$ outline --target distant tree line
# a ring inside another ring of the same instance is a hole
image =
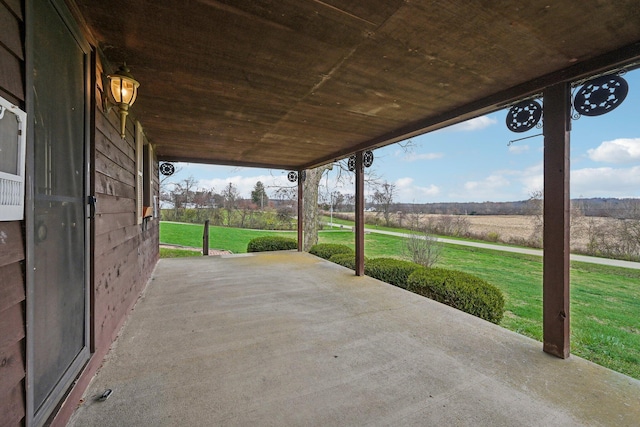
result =
[[[202,223],[208,219],[212,225],[244,228],[267,229],[283,229],[290,230],[296,227],[296,222],[294,217],[295,207],[295,202],[291,200],[274,200],[270,199],[262,182],[258,181],[253,190],[249,199],[242,198],[236,186],[230,182],[219,192],[214,189],[196,188],[197,182],[192,176],[177,183],[161,185],[160,199],[163,205],[161,211],[163,220],[194,223]]]
[[[529,198],[528,200],[505,202],[448,202],[417,204],[413,203],[393,203],[390,207],[391,212],[411,212],[415,211],[426,214],[473,215],[531,215],[531,202]],[[571,201],[572,205],[578,208],[583,216],[592,217],[608,217],[620,219],[633,219],[636,210],[640,209],[640,199],[594,198],[578,198]],[[375,207],[379,205],[375,203],[371,204]]]

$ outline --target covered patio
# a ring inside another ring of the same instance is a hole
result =
[[[152,8],[140,0],[112,3],[78,0],[75,12],[104,56],[105,70],[117,63],[129,64],[142,85],[132,114],[143,124],[158,161],[181,161],[290,170],[298,186],[298,248],[303,249],[303,223],[312,221],[313,196],[303,194],[306,171],[349,157],[354,176],[356,275],[364,274],[364,168],[373,157],[372,150],[508,107],[515,108],[507,126],[519,133],[540,124],[544,137],[544,351],[566,359],[570,354],[569,265],[570,145],[571,119],[581,106],[572,99],[575,88],[598,77],[610,78],[640,65],[640,12],[636,2],[530,2],[508,1],[496,6],[465,1],[320,1],[248,2],[208,0],[189,1],[179,8],[171,1],[155,2]],[[605,111],[622,101],[610,91],[618,83],[596,82],[585,96]]]
[[[107,360],[75,418],[74,425],[349,424],[639,424],[639,382],[570,356],[569,265],[569,163],[571,119],[576,109],[592,102],[575,102],[574,92],[597,99],[601,113],[616,106],[627,93],[619,75],[640,66],[640,9],[636,0],[470,2],[465,0],[252,0],[156,0],[0,0],[0,98],[13,112],[0,149],[16,155],[0,172],[11,175],[13,214],[0,222],[0,424],[22,426],[64,426],[106,355]],[[362,275],[364,271],[364,168],[370,151],[508,107],[516,108],[511,124],[522,130],[544,123],[544,206],[543,345]],[[302,186],[308,171],[347,158],[354,161],[356,274],[300,252],[214,259],[159,261],[159,162],[191,162],[287,170],[298,182],[298,247],[302,249],[303,225],[313,220],[301,201],[314,199]],[[141,294],[142,298],[112,352],[107,353]],[[108,400],[97,404],[92,397],[106,387],[116,390]]]
[[[269,253],[183,259],[161,259],[146,289],[70,422],[72,426],[178,425],[536,425],[636,425],[640,419],[640,382],[576,357],[562,360],[541,352],[537,342],[467,314],[371,278],[354,276],[352,271],[305,253],[275,252]],[[114,390],[106,401],[96,399],[107,389]]]

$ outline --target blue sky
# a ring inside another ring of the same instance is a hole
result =
[[[537,136],[508,145],[511,140],[541,133],[541,128],[519,134],[509,131],[505,125],[507,109],[412,139],[412,147],[408,152],[395,144],[376,150],[372,170],[380,178],[396,185],[395,201],[408,203],[507,201],[526,200],[534,190],[542,190],[543,137]],[[572,122],[571,145],[571,197],[640,197],[640,69],[623,75],[629,84],[629,92],[625,100],[619,107],[605,115],[594,117],[582,117]],[[177,182],[191,176],[198,180],[198,187],[221,191],[230,181],[238,188],[242,196],[247,197],[257,181],[263,181],[270,195],[276,186],[289,185],[285,175],[287,171],[179,163],[180,171],[166,181]],[[323,182],[326,190],[354,194],[353,182],[336,182],[336,174],[332,173]],[[367,187],[366,191],[369,195],[373,191]]]

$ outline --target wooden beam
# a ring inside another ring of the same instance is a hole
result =
[[[259,168],[277,169],[286,170],[295,170],[299,168],[299,164],[288,163],[282,162],[283,163],[260,162],[250,162],[242,160],[207,159],[190,156],[176,156],[164,155],[157,153],[159,163],[166,162],[183,162],[203,164],[227,166],[237,166]]]
[[[356,165],[355,176],[356,180],[355,199],[355,246],[356,250],[355,267],[355,274],[358,276],[364,276],[364,189],[364,178],[363,155],[363,151],[356,152]]]
[[[304,171],[299,169],[298,174],[298,221],[297,226],[298,252],[303,252],[303,232],[304,220],[303,197],[304,196],[303,189],[303,179]]]
[[[570,86],[567,82],[547,88],[544,93],[544,196],[543,315],[543,347],[545,352],[561,358],[569,358],[570,350],[569,285],[570,247],[569,243],[570,217],[570,166],[569,162],[570,146]]]

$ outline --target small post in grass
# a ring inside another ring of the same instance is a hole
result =
[[[209,220],[206,220],[204,224],[203,243],[203,256],[208,256],[209,254]]]

